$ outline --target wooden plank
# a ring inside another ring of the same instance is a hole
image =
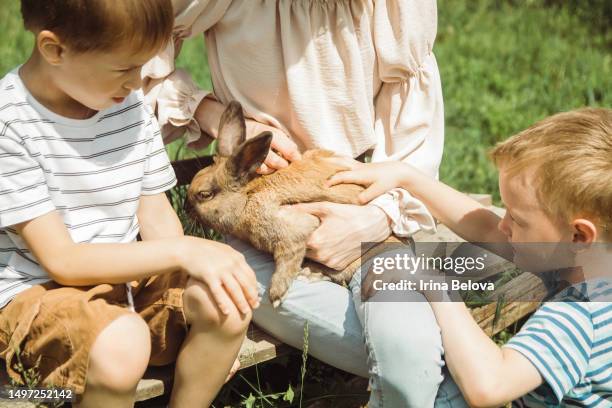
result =
[[[174,369],[174,364],[161,367],[149,367],[137,386],[135,402],[144,401],[163,395],[166,391],[172,388]]]
[[[525,272],[510,281],[495,292],[497,299],[497,295],[503,295],[507,298],[521,299],[521,301],[512,301],[502,305],[499,311],[499,318],[495,322],[495,317],[498,306],[496,302],[477,308],[471,309],[471,314],[479,325],[487,335],[492,336],[503,330],[522,318],[535,311],[539,306],[547,291],[542,281],[536,276],[530,273]]]
[[[136,402],[145,401],[164,395],[166,387],[170,390],[171,386],[167,386],[162,380],[153,378],[149,379],[144,379],[144,378],[139,381],[136,392]]]
[[[239,354],[239,358],[241,365],[241,369],[249,367],[262,362],[268,361],[280,356],[288,353],[292,348],[252,324],[249,328],[248,335],[241,347]]]

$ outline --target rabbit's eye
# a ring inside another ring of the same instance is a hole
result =
[[[214,197],[214,193],[210,191],[201,191],[196,194],[197,201],[207,201],[213,198]]]

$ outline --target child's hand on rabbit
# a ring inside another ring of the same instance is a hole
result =
[[[329,187],[344,183],[360,185],[367,188],[359,194],[359,202],[365,204],[390,190],[403,186],[404,181],[419,173],[417,169],[410,165],[405,163],[394,161],[389,162],[370,163],[359,166],[348,171],[342,171],[335,174],[328,180],[326,185]]]

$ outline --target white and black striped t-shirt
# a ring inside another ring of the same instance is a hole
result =
[[[142,91],[132,92],[123,102],[84,120],[69,119],[51,112],[35,100],[25,87],[16,69],[0,80],[0,307],[4,306],[19,292],[50,279],[12,226],[35,218],[54,210],[60,214],[75,243],[122,243],[134,241],[139,231],[136,214],[140,196],[161,193],[175,185],[176,179],[163,144],[157,122],[149,108],[144,105]]]

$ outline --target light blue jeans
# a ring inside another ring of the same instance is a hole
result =
[[[327,281],[315,282],[294,281],[283,303],[276,310],[271,306],[268,296],[267,287],[275,267],[272,257],[237,239],[231,238],[226,242],[244,255],[256,274],[262,299],[260,307],[254,312],[253,321],[262,328],[287,344],[299,349],[303,347],[304,324],[308,321],[309,331],[308,352],[314,357],[328,364],[343,370],[369,379],[371,391],[368,407],[413,407],[422,408],[435,406],[445,408],[467,407],[457,387],[444,366],[440,331],[431,308],[425,300],[410,302],[363,302],[360,295],[361,279],[359,270],[355,275],[347,288]]]

